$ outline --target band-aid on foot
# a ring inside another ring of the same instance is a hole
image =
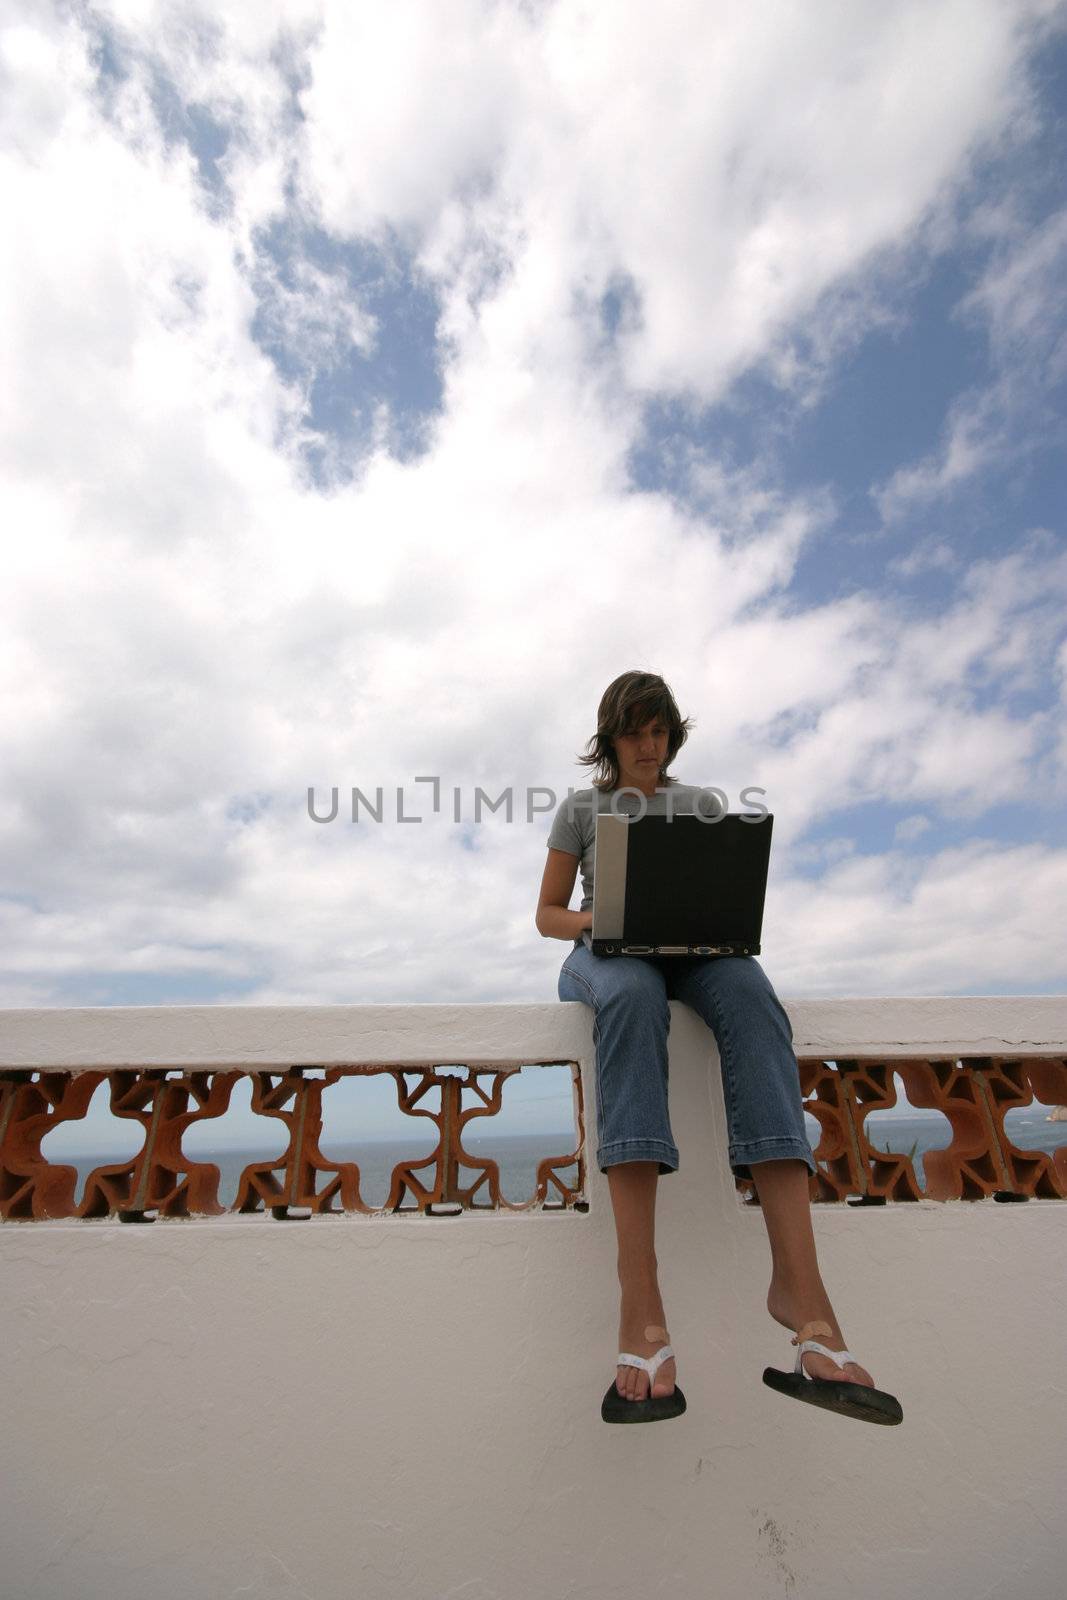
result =
[[[666,1328],[655,1325],[646,1325],[644,1332],[645,1340],[652,1341],[660,1339],[669,1343],[669,1337]]]

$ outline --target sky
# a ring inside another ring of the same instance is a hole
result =
[[[818,4],[417,1],[356,8],[334,0],[19,2],[0,6],[2,666],[0,829],[1,1007],[554,1001],[568,945],[533,927],[552,806],[589,775],[579,764],[606,684],[630,668],[661,673],[694,726],[671,771],[686,783],[763,788],[776,821],[761,960],[781,996],[1045,994],[1067,991],[1067,549],[1065,507],[1067,5],[1046,0],[831,0]],[[383,821],[351,820],[351,790],[384,797]],[[515,806],[474,816],[477,791]]]

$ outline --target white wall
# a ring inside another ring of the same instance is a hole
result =
[[[740,1207],[729,1170],[717,1055],[703,1022],[672,1002],[671,1104],[682,1169],[660,1183],[657,1244],[667,1320],[689,1409],[683,1417],[648,1427],[606,1427],[598,1407],[615,1370],[618,1307],[614,1231],[606,1178],[596,1170],[590,1017],[582,1005],[271,1008],[172,1007],[0,1013],[0,1065],[269,1064],[372,1060],[581,1059],[588,1128],[589,1213],[277,1221],[261,1215],[128,1226],[104,1221],[9,1223],[0,1228],[5,1467],[0,1523],[3,1600],[353,1600],[540,1600],[562,1596],[805,1597],[1059,1600],[1067,1545],[1061,1495],[1067,1478],[1065,1204],[1054,1201],[818,1206],[812,1211],[823,1274],[850,1349],[905,1408],[902,1427],[877,1428],[784,1399],[760,1382],[766,1363],[791,1368],[796,1351],[764,1308],[770,1257],[760,1210]],[[788,1002],[799,1053],[852,1054],[1064,1049],[1067,999]]]

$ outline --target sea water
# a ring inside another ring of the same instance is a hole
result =
[[[514,1205],[533,1197],[538,1164],[546,1157],[561,1158],[557,1166],[561,1180],[573,1188],[577,1181],[577,1165],[563,1160],[576,1150],[574,1129],[550,1133],[468,1135],[464,1147],[473,1158],[491,1157],[498,1162],[502,1196]],[[867,1116],[867,1138],[876,1149],[911,1156],[920,1190],[925,1188],[923,1157],[931,1149],[945,1148],[951,1141],[951,1126],[942,1114],[877,1112]],[[360,1194],[365,1204],[376,1209],[386,1203],[396,1163],[424,1159],[433,1147],[411,1141],[354,1141],[327,1145],[322,1153],[330,1162],[353,1161],[360,1167]],[[1008,1112],[1005,1131],[1018,1149],[1049,1154],[1067,1142],[1067,1122],[1049,1121],[1047,1108],[1031,1108]],[[271,1149],[246,1147],[199,1153],[197,1160],[214,1162],[220,1167],[219,1203],[228,1209],[234,1203],[241,1173],[250,1162],[270,1160]],[[112,1153],[64,1154],[57,1162],[77,1167],[76,1204],[82,1200],[86,1176],[97,1166],[115,1164],[122,1158]],[[479,1167],[459,1165],[459,1187],[469,1188],[479,1177]],[[816,1119],[805,1113],[805,1121],[812,1149],[818,1144],[819,1128]],[[434,1174],[431,1164],[414,1172],[420,1183],[429,1188]],[[487,1181],[475,1195],[476,1204],[488,1206],[490,1199]],[[546,1198],[552,1203],[560,1198],[558,1190],[550,1184]],[[587,1162],[595,1160],[595,1146],[587,1146]],[[687,1162],[684,1145],[680,1147],[681,1166]],[[410,1193],[403,1200],[405,1207],[414,1207]]]

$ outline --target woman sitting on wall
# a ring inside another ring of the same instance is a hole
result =
[[[601,698],[595,735],[580,763],[595,767],[592,789],[577,791],[557,808],[548,837],[548,853],[535,920],[541,935],[573,941],[557,983],[560,1000],[587,1003],[595,1014],[597,1165],[608,1177],[617,1233],[621,1303],[618,1375],[601,1402],[605,1422],[644,1422],[676,1416],[685,1410],[657,1281],[654,1229],[657,1177],[679,1168],[668,1112],[668,998],[685,1002],[705,1020],[718,1042],[729,1138],[729,1160],[734,1176],[752,1179],[767,1227],[773,1259],[767,1311],[795,1334],[796,1366],[790,1374],[767,1369],[764,1378],[776,1390],[859,1419],[892,1424],[903,1418],[898,1400],[875,1388],[870,1374],[849,1354],[819,1271],[810,1212],[809,1175],[817,1169],[806,1131],[790,1022],[761,966],[753,956],[598,956],[582,936],[592,926],[595,814],[610,809],[636,812],[644,796],[648,814],[665,814],[668,786],[674,814],[692,810],[701,790],[670,777],[668,768],[689,734],[669,688],[659,676],[632,670],[613,681]],[[584,883],[581,910],[568,909],[579,865]]]

